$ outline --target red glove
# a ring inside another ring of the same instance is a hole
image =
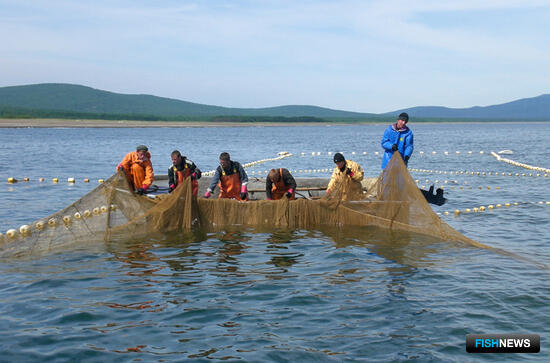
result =
[[[177,187],[173,184],[171,184],[169,187],[169,192],[171,192]]]
[[[210,191],[206,191],[204,195],[205,198],[209,198],[211,196],[211,192]]]

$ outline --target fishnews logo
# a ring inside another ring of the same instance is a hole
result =
[[[469,353],[540,353],[540,336],[536,334],[466,334],[466,351]]]

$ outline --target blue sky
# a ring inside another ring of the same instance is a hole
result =
[[[305,104],[362,112],[385,112],[407,107],[426,105],[463,107],[492,105],[550,92],[550,1],[510,0],[482,1],[459,0],[359,1],[340,0],[334,1],[245,1],[239,0],[169,1],[117,0],[43,1],[0,0],[0,86],[53,82],[80,84],[114,92],[148,94],[228,107],[265,107],[292,104]]]

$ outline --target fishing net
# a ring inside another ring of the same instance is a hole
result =
[[[194,197],[189,179],[170,194],[159,195],[153,199],[147,196],[135,195],[122,170],[80,199],[61,211],[5,236],[0,247],[0,256],[44,253],[51,250],[58,250],[73,244],[87,244],[145,237],[172,232],[184,232],[196,228],[210,230],[233,226],[303,229],[311,229],[324,227],[373,226],[384,228],[393,232],[414,233],[431,236],[446,241],[457,241],[484,248],[488,247],[466,237],[441,220],[432,210],[412,179],[400,157],[394,156],[375,182],[366,190],[348,178],[343,178],[333,189],[330,194],[321,197],[303,198],[291,201],[285,198],[277,201],[260,200],[244,202],[226,199],[208,199]]]

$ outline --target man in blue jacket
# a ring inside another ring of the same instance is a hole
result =
[[[406,166],[409,159],[413,152],[413,133],[406,125],[408,121],[409,117],[407,113],[404,112],[399,115],[396,123],[389,126],[385,131],[381,141],[381,145],[385,151],[382,161],[381,167],[383,170],[395,151],[398,150]]]

